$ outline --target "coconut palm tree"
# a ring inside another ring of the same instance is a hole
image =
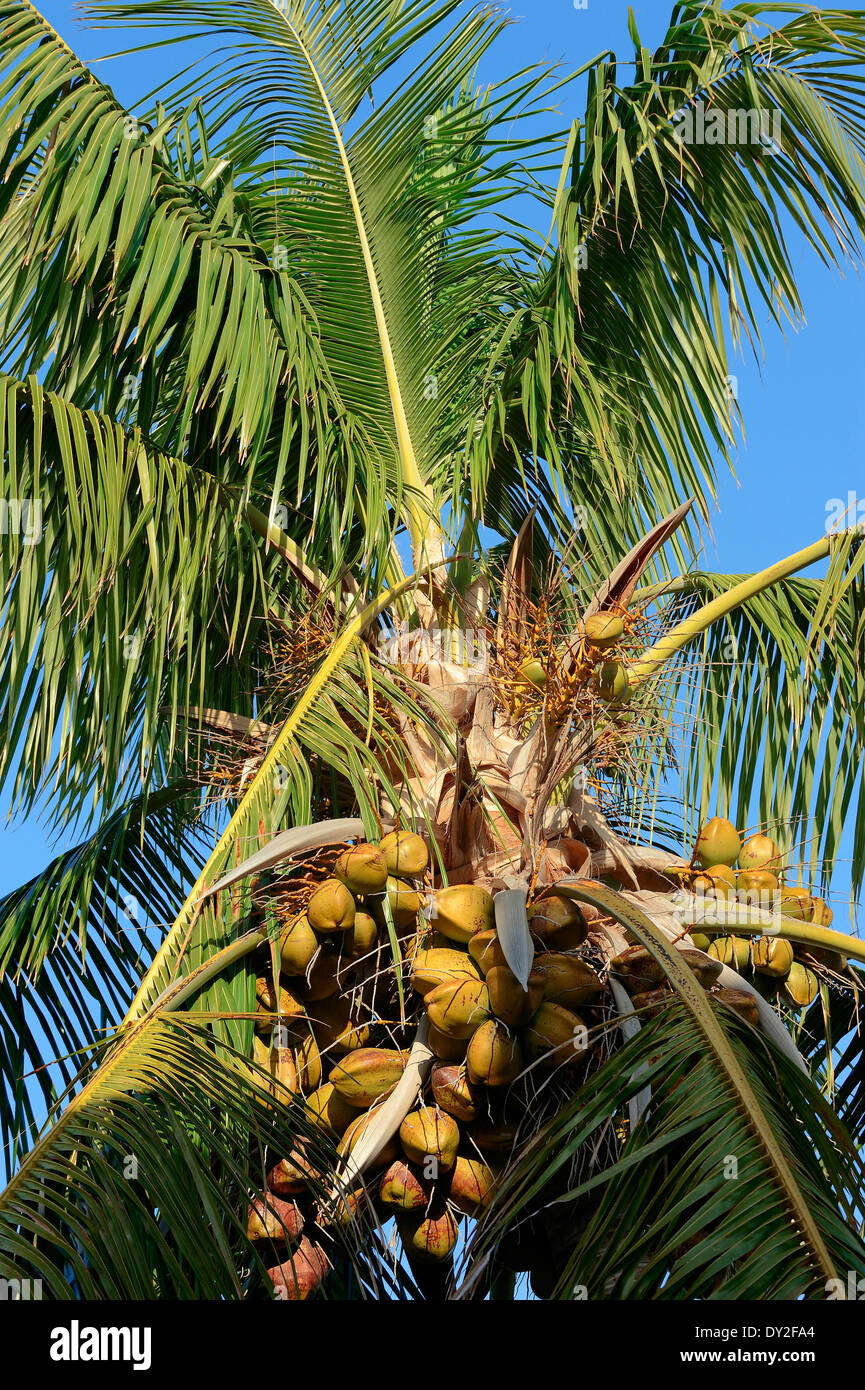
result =
[[[609,52],[572,74],[537,66],[485,87],[478,75],[506,17],[456,0],[304,0],[86,5],[97,25],[145,25],[149,44],[190,40],[180,72],[130,113],[25,0],[1,2],[0,436],[3,495],[0,770],[18,811],[47,804],[53,826],[83,838],[0,905],[3,1140],[11,1174],[0,1204],[3,1275],[42,1278],[52,1297],[372,1297],[510,1296],[519,1270],[542,1297],[833,1297],[865,1263],[858,1227],[863,1051],[854,1027],[864,946],[832,927],[825,902],[843,827],[854,824],[853,893],[862,884],[862,554],[855,530],[822,537],[758,576],[705,573],[697,565],[719,464],[729,464],[737,419],[727,356],[767,312],[779,325],[801,313],[783,222],[790,219],[827,264],[856,256],[864,226],[865,15],[796,5],[678,3],[657,52],[635,40],[626,82]],[[408,1141],[430,1112],[454,1139],[449,1109],[418,1111],[451,1026],[422,975],[441,933],[463,956],[441,983],[470,982],[478,1012],[456,1054],[482,1019],[520,1062],[462,1134],[460,1154],[495,1182],[469,1201],[444,1138],[415,1153]],[[780,902],[739,905],[695,873],[695,826],[715,810],[776,840],[784,876]],[[400,1060],[350,1147],[309,1097],[371,1043]],[[393,834],[386,884],[353,888],[339,932],[308,905],[351,850]],[[392,1260],[378,1175],[398,1133],[424,1197],[421,1215],[400,1214],[406,1260]],[[580,1048],[540,1027],[553,954],[581,976]],[[772,113],[742,138],[695,141],[708,113]],[[495,983],[465,948],[476,927],[497,956]],[[402,832],[424,840],[414,885],[399,856]],[[443,885],[480,905],[449,918]],[[298,971],[292,932],[310,932],[313,953]],[[578,79],[586,84],[585,117],[565,120]],[[493,996],[507,985],[516,1000],[511,1027]]]

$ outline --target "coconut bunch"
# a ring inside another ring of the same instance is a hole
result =
[[[700,828],[687,868],[672,866],[670,871],[702,906],[700,918],[691,926],[690,938],[694,945],[749,980],[764,998],[775,999],[795,1010],[806,1010],[818,997],[821,978],[843,985],[847,964],[845,956],[810,944],[806,947],[771,933],[771,926],[757,937],[746,930],[750,908],[786,919],[788,923],[803,922],[829,928],[833,921],[833,912],[823,898],[810,893],[801,883],[791,883],[783,852],[775,840],[762,832],[748,836],[725,818],[715,816]],[[742,919],[742,930],[728,929],[722,934],[711,929],[716,915],[712,907],[729,908]]]

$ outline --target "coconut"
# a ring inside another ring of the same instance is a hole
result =
[[[340,1137],[357,1116],[357,1110],[346,1101],[332,1083],[328,1082],[316,1089],[306,1100],[306,1110],[316,1125],[323,1128],[328,1128]]]
[[[307,905],[307,916],[312,927],[318,932],[327,933],[348,931],[354,924],[356,906],[352,894],[343,882],[336,878],[329,878],[314,890]]]
[[[530,658],[522,663],[520,667],[520,673],[523,683],[533,686],[537,689],[542,690],[546,687],[548,677],[544,664],[536,658]]]
[[[322,1059],[318,1044],[314,1035],[310,1031],[296,1052],[296,1059],[298,1082],[302,1089],[308,1094],[318,1088],[322,1079]]]
[[[705,952],[709,952],[714,937],[704,932],[695,930],[691,930],[689,934],[694,947]]]
[[[493,1171],[481,1158],[458,1155],[450,1180],[449,1198],[452,1204],[464,1214],[473,1217],[478,1215],[492,1200],[496,1179]]]
[[[701,985],[706,989],[710,989],[714,984],[721,973],[722,967],[715,959],[707,959],[706,954],[689,947],[679,947],[679,953],[697,977]]]
[[[493,965],[506,965],[507,962],[498,940],[497,930],[491,928],[477,933],[468,943],[468,954],[484,976]]]
[[[806,948],[813,961],[831,971],[839,974],[846,971],[848,963],[846,956],[830,949],[811,946]]]
[[[620,662],[604,662],[596,669],[595,678],[598,693],[601,699],[608,703],[621,702],[628,698],[630,691],[629,678],[625,668]]]
[[[348,889],[355,897],[382,892],[388,876],[388,869],[385,857],[378,846],[366,843],[362,843],[344,850],[337,858],[334,868],[334,874]]]
[[[813,917],[813,900],[807,890],[800,886],[782,887],[780,897],[780,912],[784,916],[804,921],[811,921]]]
[[[267,1197],[256,1197],[250,1203],[247,1214],[247,1239],[254,1241],[267,1239],[281,1244],[290,1241],[296,1240],[302,1234],[304,1223],[303,1215],[295,1202],[284,1200],[270,1193]]]
[[[495,965],[487,971],[486,980],[492,1013],[506,1024],[516,1028],[529,1020],[545,996],[543,980],[534,974],[529,978],[528,989],[524,989],[516,977],[507,965]]]
[[[709,997],[728,1007],[753,1026],[759,1026],[759,1011],[757,1003],[753,995],[749,991],[727,988],[720,988]]]
[[[704,868],[733,865],[740,853],[741,842],[738,830],[729,820],[721,817],[713,817],[701,827],[695,846],[695,857]]]
[[[467,1122],[476,1118],[477,1112],[476,1100],[469,1083],[465,1065],[434,1065],[431,1074],[431,1089],[437,1106],[459,1121]]]
[[[386,1206],[401,1212],[422,1211],[429,1205],[431,1194],[431,1184],[421,1179],[405,1161],[397,1159],[386,1170],[382,1177],[379,1192],[380,1201]]]
[[[429,915],[437,930],[450,939],[464,944],[469,942],[473,936],[494,926],[494,902],[491,894],[483,888],[474,884],[448,886],[437,891],[433,900],[432,909]]]
[[[430,1023],[428,1034],[428,1045],[438,1059],[446,1063],[453,1063],[462,1061],[466,1055],[467,1043],[467,1038],[452,1038]]]
[[[733,870],[726,865],[712,865],[701,874],[697,876],[692,885],[692,890],[695,894],[709,897],[717,901],[725,900],[735,897],[736,882]]]
[[[366,1109],[378,1099],[386,1095],[399,1080],[404,1070],[405,1060],[401,1052],[394,1049],[376,1048],[363,1048],[351,1052],[332,1068],[329,1079],[343,1099],[358,1109]]]
[[[268,1172],[266,1178],[268,1189],[280,1197],[285,1197],[306,1192],[311,1184],[318,1178],[318,1174],[307,1158],[303,1141],[298,1140],[290,1156],[279,1160]]]
[[[723,965],[728,966],[741,974],[747,973],[750,968],[750,941],[746,938],[734,936],[722,936],[713,941],[709,947],[709,953],[712,957]]]
[[[399,1141],[408,1160],[422,1166],[425,1176],[432,1178],[437,1177],[440,1171],[449,1171],[454,1165],[460,1140],[460,1127],[452,1116],[434,1107],[424,1106],[407,1114],[399,1129]]]
[[[302,991],[305,1000],[313,1002],[327,999],[337,993],[339,986],[340,961],[338,955],[322,949],[316,957],[306,976]]]
[[[283,1264],[268,1269],[267,1273],[273,1284],[276,1298],[282,1301],[303,1301],[319,1288],[327,1272],[328,1262],[322,1246],[311,1242],[304,1235],[298,1247]]]
[[[799,962],[794,961],[789,973],[781,988],[781,997],[793,1007],[802,1009],[807,1008],[813,1003],[819,992],[819,980],[813,972]]]
[[[587,962],[576,956],[558,953],[544,953],[535,957],[531,975],[542,983],[544,999],[561,1004],[569,1008],[590,1002],[603,991],[603,987],[596,970]]]
[[[410,1258],[438,1262],[449,1258],[455,1247],[458,1236],[457,1222],[445,1204],[434,1202],[429,1211],[418,1218],[406,1218],[400,1225],[400,1232],[404,1247]]]
[[[454,983],[463,979],[481,979],[480,970],[467,952],[450,949],[419,950],[413,957],[411,979],[412,987],[419,993],[424,996],[441,984],[446,983]]]
[[[305,974],[319,947],[318,941],[306,915],[302,914],[290,923],[282,933],[279,940],[279,946],[282,972],[290,976],[299,976]]]
[[[822,897],[815,897],[812,900],[813,904],[812,919],[813,924],[824,927],[830,927],[834,918],[834,913]]]
[[[344,1133],[338,1148],[338,1155],[344,1159],[348,1157],[367,1127],[376,1121],[378,1116],[377,1107],[360,1114]],[[399,1157],[399,1146],[396,1136],[392,1136],[382,1147],[371,1164],[372,1168],[376,1170],[389,1165]]]
[[[644,1022],[648,1019],[656,1017],[663,1009],[669,1001],[671,995],[668,986],[664,985],[657,988],[645,991],[632,995],[631,1002],[635,1011],[639,1011]]]
[[[425,841],[419,834],[403,831],[393,831],[381,840],[379,847],[385,858],[389,874],[398,877],[414,878],[424,874],[429,864],[429,851]]]
[[[628,992],[632,994],[643,991],[654,985],[662,982],[665,978],[664,970],[660,964],[644,946],[636,945],[627,948],[612,959],[610,963],[610,969],[615,975],[619,976]]]
[[[545,1002],[538,1009],[523,1034],[523,1043],[528,1057],[543,1067],[555,1067],[568,1063],[584,1060],[587,1055],[587,1029],[579,1016],[558,1004]]]
[[[762,834],[756,834],[746,840],[739,855],[739,868],[744,871],[767,870],[778,876],[781,871],[781,851],[777,844],[770,838]]]
[[[367,956],[375,949],[378,939],[378,925],[373,917],[365,911],[358,909],[355,914],[352,932],[346,934],[349,956],[354,960]]]
[[[390,875],[386,882],[386,898],[395,927],[400,930],[415,926],[418,913],[423,903],[423,898],[410,883]]]
[[[438,986],[426,996],[424,1001],[430,1022],[436,1029],[452,1038],[468,1039],[472,1034],[490,1015],[490,997],[486,984],[481,980],[467,980]]]
[[[600,649],[604,649],[620,641],[624,633],[624,622],[620,616],[607,612],[600,612],[588,617],[585,621],[585,638],[591,645]]]
[[[482,1084],[491,1087],[510,1085],[523,1071],[524,1063],[519,1042],[496,1018],[482,1024],[475,1032],[469,1042],[466,1057],[466,1068],[469,1081],[477,1085]]]
[[[773,979],[781,979],[788,975],[794,960],[793,948],[790,942],[780,937],[761,936],[752,943],[751,950],[752,968],[760,974],[766,975]]]
[[[563,895],[546,894],[527,906],[530,931],[551,951],[559,952],[574,949],[584,943],[588,935],[588,923],[582,910],[576,902]]]
[[[773,907],[775,895],[778,891],[779,881],[776,875],[767,869],[757,869],[740,872],[737,881],[737,892],[748,904],[766,909]]]

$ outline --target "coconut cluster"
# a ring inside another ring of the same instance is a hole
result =
[[[527,910],[536,955],[525,989],[514,975],[498,942],[492,894],[483,886],[466,884],[426,889],[430,857],[426,842],[415,834],[396,832],[378,843],[352,846],[340,853],[329,876],[316,884],[280,936],[280,973],[275,981],[265,967],[257,983],[256,1059],[271,1072],[281,1101],[302,1100],[308,1120],[331,1136],[346,1161],[403,1074],[419,1011],[428,1020],[428,1044],[436,1058],[417,1102],[365,1172],[363,1182],[326,1219],[350,1220],[370,1195],[380,1218],[395,1217],[411,1264],[446,1261],[454,1249],[461,1220],[478,1218],[491,1199],[499,1173],[537,1124],[580,1086],[594,1056],[593,1031],[609,1014],[610,990],[589,958],[587,920],[575,902],[546,888]],[[326,1221],[308,1195],[311,1178],[323,1186],[327,1176],[313,1174],[301,1140],[293,1152],[269,1166],[268,1193],[249,1207],[250,1238],[286,1246],[285,1257],[268,1271],[281,1298],[303,1299],[318,1288],[327,1268]],[[405,1020],[384,1021],[368,1000],[382,974],[393,984],[390,929],[400,945],[404,988],[409,987]],[[546,1105],[536,1103],[539,1089],[546,1090]]]
[[[790,883],[783,852],[773,838],[761,833],[745,838],[729,820],[715,816],[701,827],[694,848],[688,887],[700,897],[722,904],[775,912],[789,919],[829,928],[834,914],[822,897],[812,895],[801,883]],[[820,983],[814,965],[836,973],[846,970],[846,959],[838,953],[813,947],[805,948],[780,937],[768,935],[750,937],[746,928],[741,934],[717,933],[704,928],[690,931],[694,945],[747,978],[765,998],[776,997],[794,1009],[808,1008],[818,996]]]

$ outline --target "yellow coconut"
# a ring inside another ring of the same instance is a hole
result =
[[[328,878],[312,894],[307,905],[307,918],[315,931],[327,933],[348,931],[354,924],[356,906],[351,891],[337,878]]]
[[[459,1155],[456,1160],[450,1182],[449,1199],[458,1210],[469,1216],[475,1217],[489,1204],[493,1197],[496,1180],[493,1170],[478,1157]]]
[[[440,984],[456,982],[463,979],[481,979],[481,974],[476,964],[466,952],[449,949],[420,950],[416,953],[412,962],[411,985],[419,993],[424,996]]]
[[[481,974],[485,975],[492,966],[508,964],[499,943],[497,932],[493,927],[475,934],[468,943],[468,954],[477,966]]]
[[[539,1007],[522,1036],[523,1043],[528,1057],[543,1067],[555,1067],[568,1063],[580,1061],[586,1057],[588,1044],[588,1030],[578,1015],[558,1004],[546,1002]]]
[[[517,1027],[528,1021],[536,1010],[544,996],[544,981],[533,973],[525,990],[507,965],[495,965],[487,971],[486,978],[491,1010],[496,1017],[512,1027]]]
[[[790,886],[781,888],[780,897],[780,911],[782,915],[798,920],[811,921],[813,916],[813,900],[805,888],[801,886]]]
[[[296,1060],[298,1081],[303,1090],[308,1094],[318,1088],[322,1079],[322,1062],[321,1053],[314,1035],[310,1031],[296,1052]]]
[[[431,1193],[430,1183],[421,1179],[405,1161],[397,1159],[387,1168],[382,1177],[379,1192],[379,1196],[383,1205],[399,1212],[424,1211],[429,1204]]]
[[[466,980],[466,981],[440,985],[426,996],[424,1001],[431,1025],[450,1038],[468,1039],[473,1033],[491,1014],[489,992],[484,982],[480,980]]]
[[[467,1133],[473,1145],[483,1153],[498,1155],[510,1155],[515,1148],[519,1135],[519,1128],[516,1122],[497,1119],[480,1118],[468,1126]]]
[[[466,944],[479,932],[487,930],[494,926],[494,902],[491,894],[482,887],[468,884],[451,886],[439,889],[434,898],[430,918],[436,929],[451,940]]]
[[[363,1048],[349,1053],[333,1066],[329,1079],[341,1096],[351,1105],[359,1109],[366,1109],[378,1099],[388,1093],[401,1077],[405,1064],[403,1054],[395,1049],[375,1048]]]
[[[305,914],[301,914],[288,925],[280,936],[279,945],[282,972],[290,976],[300,976],[305,974],[319,947],[317,938]]]
[[[428,1034],[428,1043],[437,1058],[446,1063],[454,1063],[462,1061],[465,1057],[467,1046],[467,1038],[455,1038],[447,1035],[430,1023]]]
[[[476,1096],[470,1085],[465,1066],[457,1064],[440,1064],[433,1067],[430,1079],[433,1096],[438,1107],[459,1121],[468,1122],[475,1119],[477,1115]]]
[[[386,883],[386,899],[395,927],[401,931],[416,924],[418,913],[423,903],[422,895],[409,883],[393,876],[389,876]]]
[[[803,1009],[809,1007],[817,997],[820,988],[817,976],[809,969],[795,960],[789,973],[781,988],[781,997],[793,1007]]]
[[[780,874],[782,865],[782,854],[778,845],[768,835],[756,834],[746,840],[739,855],[739,868],[744,871],[767,870],[776,875]]]
[[[591,645],[600,649],[604,649],[620,641],[624,633],[624,622],[620,616],[607,612],[599,612],[585,619],[585,638]]]
[[[737,881],[737,895],[746,903],[767,910],[772,907],[775,896],[779,888],[779,881],[776,875],[766,868],[740,872]]]
[[[377,1107],[360,1114],[344,1133],[338,1148],[339,1157],[345,1158],[349,1156],[369,1124],[375,1123],[378,1115]],[[372,1170],[378,1170],[389,1165],[399,1157],[399,1145],[396,1135],[386,1142],[371,1164]]]
[[[746,938],[734,936],[722,936],[713,941],[709,947],[709,954],[720,963],[729,967],[741,974],[747,972],[750,967],[750,941]]]
[[[375,949],[378,941],[378,925],[373,916],[363,910],[357,909],[352,930],[345,933],[341,943],[342,949],[353,962],[370,956]]]
[[[695,857],[704,868],[733,865],[739,855],[741,842],[738,830],[729,820],[721,817],[713,817],[701,827],[695,847]]]
[[[469,1042],[466,1057],[466,1068],[469,1081],[474,1084],[495,1087],[512,1084],[524,1069],[524,1061],[518,1038],[495,1019],[484,1022],[475,1032]]]
[[[790,942],[780,937],[761,936],[752,943],[751,950],[752,968],[760,974],[768,976],[773,979],[781,979],[788,975],[794,960],[793,948]]]
[[[314,1090],[306,1102],[306,1110],[317,1126],[331,1129],[336,1135],[341,1136],[352,1122],[357,1118],[357,1109],[350,1105],[340,1094],[332,1083],[328,1082]]]
[[[310,1002],[314,1002],[327,999],[337,993],[339,986],[340,960],[338,955],[322,949],[313,962],[301,987],[304,999]]]
[[[834,918],[834,913],[822,897],[814,897],[812,900],[813,903],[812,922],[816,925],[824,927],[830,927]]]
[[[423,1261],[439,1262],[449,1258],[455,1247],[458,1236],[457,1222],[445,1204],[434,1202],[429,1211],[413,1219],[409,1217],[400,1222],[400,1233],[404,1247],[409,1257]]]
[[[381,892],[384,888],[388,875],[388,869],[385,857],[380,848],[369,843],[362,843],[344,850],[338,857],[334,867],[335,876],[357,897]]]
[[[426,1177],[435,1178],[442,1172],[449,1171],[454,1165],[460,1140],[460,1130],[457,1121],[450,1115],[436,1107],[424,1106],[407,1114],[399,1129],[399,1140],[406,1158],[411,1162],[420,1165]]]
[[[596,970],[587,962],[576,956],[551,952],[536,955],[532,969],[532,975],[541,982],[544,999],[561,1004],[569,1008],[589,1002],[601,993],[603,988]]]
[[[424,874],[429,864],[429,852],[426,842],[420,835],[405,831],[396,831],[382,837],[379,847],[385,858],[389,874],[398,877],[414,878]]]

